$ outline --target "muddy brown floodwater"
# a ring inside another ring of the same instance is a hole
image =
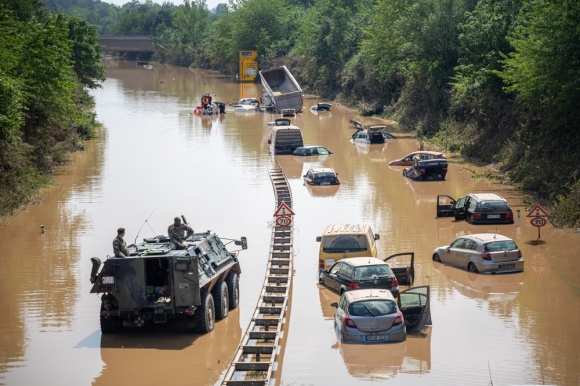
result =
[[[220,117],[199,117],[191,114],[203,93],[210,92],[224,102],[261,95],[260,85],[236,83],[233,78],[201,71],[155,66],[151,69],[137,68],[134,62],[108,62],[108,80],[95,92],[97,116],[104,126],[99,139],[88,144],[87,151],[74,155],[74,164],[57,170],[54,187],[43,194],[40,201],[0,223],[0,383],[8,385],[141,385],[218,385],[255,308],[266,268],[274,207],[273,193],[267,171],[272,165],[266,142],[273,114],[232,112]],[[403,178],[401,167],[389,168],[388,161],[419,148],[413,139],[394,139],[383,145],[361,146],[350,143],[352,111],[334,104],[330,113],[313,113],[307,109],[318,100],[306,97],[306,110],[294,120],[303,130],[305,143],[325,146],[336,154],[321,158],[278,157],[291,183],[295,213],[295,270],[286,348],[278,370],[281,385],[349,385],[386,381],[390,384],[493,385],[532,384],[578,385],[580,381],[580,299],[580,235],[544,227],[538,242],[536,229],[529,224],[521,193],[495,181],[471,177],[477,166],[452,162],[445,182],[414,182]],[[99,296],[89,294],[90,257],[110,255],[116,228],[125,226],[127,242],[163,233],[176,215],[185,214],[196,230],[211,229],[223,237],[247,236],[250,248],[241,254],[240,306],[207,335],[194,334],[173,325],[158,325],[141,329],[128,327],[121,334],[101,336],[99,325]],[[430,285],[433,325],[399,343],[368,346],[339,344],[334,333],[332,303],[339,296],[317,285],[318,237],[328,223],[369,223],[381,237],[378,243],[380,255],[411,251],[416,253],[416,285]],[[500,276],[475,275],[431,261],[433,248],[450,243],[459,234],[497,231],[514,239],[524,254],[525,272]],[[521,225],[476,226],[448,218],[434,218],[437,193],[458,197],[470,192],[499,192],[522,214]],[[340,187],[304,187],[300,176],[311,166],[331,166],[340,174]],[[376,122],[360,118],[365,125]]]

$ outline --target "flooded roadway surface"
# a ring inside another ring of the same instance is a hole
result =
[[[232,112],[221,117],[198,117],[191,114],[203,93],[211,92],[218,101],[231,102],[241,97],[260,97],[259,86],[238,84],[232,79],[205,72],[171,68],[136,68],[134,63],[109,62],[105,87],[94,92],[98,119],[105,124],[99,139],[88,144],[86,152],[75,154],[73,165],[57,170],[54,187],[42,195],[42,201],[0,223],[1,256],[0,261],[0,385],[88,385],[139,384],[218,385],[256,306],[268,257],[274,201],[268,172],[272,164],[266,143],[273,114]],[[529,224],[521,194],[495,181],[471,178],[474,165],[451,163],[446,182],[413,182],[402,177],[402,167],[388,168],[388,161],[418,149],[416,140],[395,139],[384,145],[361,146],[350,143],[352,111],[335,105],[330,113],[305,112],[294,119],[303,130],[305,143],[325,146],[337,154],[315,159],[290,156],[278,157],[290,181],[294,202],[295,272],[290,320],[279,380],[284,385],[348,385],[384,381],[390,384],[493,385],[532,384],[578,385],[580,381],[580,267],[580,235],[542,227],[538,243],[537,230]],[[116,228],[125,226],[127,242],[165,233],[174,216],[184,214],[196,231],[211,229],[223,237],[247,236],[250,249],[241,253],[240,306],[207,335],[194,334],[175,325],[158,325],[142,329],[127,327],[122,334],[101,336],[99,325],[99,296],[89,294],[90,257],[111,255]],[[382,238],[378,241],[379,255],[415,251],[416,285],[431,285],[432,325],[401,343],[368,346],[339,344],[333,330],[333,308],[329,306],[339,296],[317,285],[318,244],[315,239],[330,223],[369,223]],[[513,238],[523,252],[526,270],[520,274],[489,276],[475,275],[431,261],[432,250],[464,233],[497,232]],[[522,214],[521,225],[476,226],[448,218],[435,218],[436,194],[447,194],[456,198],[470,192],[499,192]],[[301,174],[312,166],[333,167],[339,174],[341,187],[303,187]],[[306,109],[318,100],[305,99]],[[375,121],[361,119],[364,125]]]

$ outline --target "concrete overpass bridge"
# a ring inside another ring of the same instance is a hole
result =
[[[136,35],[134,36],[99,36],[99,44],[103,46],[103,51],[112,51],[135,52],[154,52],[151,35]]]

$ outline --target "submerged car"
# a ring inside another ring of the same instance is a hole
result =
[[[339,260],[330,269],[320,271],[319,278],[319,283],[324,285],[341,294],[347,291],[357,289],[377,288],[390,290],[394,297],[399,296],[399,283],[393,271],[385,261],[372,257],[358,257]]]
[[[326,155],[335,154],[324,147],[320,146],[305,146],[303,147],[299,147],[294,150],[293,155],[300,156],[311,156]]]
[[[380,240],[380,235],[374,232],[369,224],[331,224],[326,227],[322,235],[316,237],[316,241],[320,243],[319,252],[319,270],[330,268],[335,262],[343,258],[360,257],[377,257],[377,251],[376,240]]]
[[[429,286],[423,286],[409,289],[401,292],[396,302],[390,291],[379,289],[364,289],[344,292],[339,301],[330,304],[336,308],[334,316],[335,327],[342,342],[369,343],[405,341],[407,332],[416,332],[421,330],[423,326],[432,324],[430,315]]]
[[[456,239],[449,245],[435,248],[432,258],[435,261],[465,269],[474,273],[497,273],[520,272],[524,270],[524,262],[521,251],[513,240],[501,234],[483,233],[463,236]]]
[[[254,98],[242,98],[235,104],[230,105],[233,107],[247,106],[250,105],[255,106],[259,106],[260,102],[258,99]]]
[[[303,177],[306,184],[311,185],[336,185],[340,184],[337,173],[331,168],[314,168],[309,170]]]
[[[496,193],[471,193],[457,200],[447,195],[437,195],[437,217],[449,216],[453,215],[456,220],[460,220],[464,219],[468,222],[474,224],[490,224],[503,223],[512,224],[514,221],[513,212],[506,199]]]
[[[441,181],[445,180],[448,168],[448,164],[446,159],[433,159],[429,160],[416,160],[413,166],[409,168],[405,168],[403,171],[403,176],[413,180],[422,181]]]
[[[389,162],[389,166],[413,166],[416,161],[432,160],[437,159],[446,159],[445,154],[439,152],[431,151],[415,151],[403,157]]]
[[[378,125],[369,127],[367,130],[360,130],[353,134],[350,141],[356,142],[360,142],[368,144],[382,144],[387,142],[387,138],[385,134],[385,131],[387,127],[386,125]]]

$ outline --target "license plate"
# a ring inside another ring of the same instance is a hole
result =
[[[498,214],[494,215],[487,215],[487,218],[490,219],[500,218],[502,216]]]
[[[499,265],[499,269],[508,269],[515,268],[515,264],[506,264],[502,265]]]
[[[322,181],[320,185],[330,185],[330,182],[326,181]]]
[[[114,284],[114,276],[103,276],[102,279],[102,284]]]
[[[386,335],[369,335],[371,336],[366,336],[366,340],[369,341],[373,341],[384,340],[386,339]]]

